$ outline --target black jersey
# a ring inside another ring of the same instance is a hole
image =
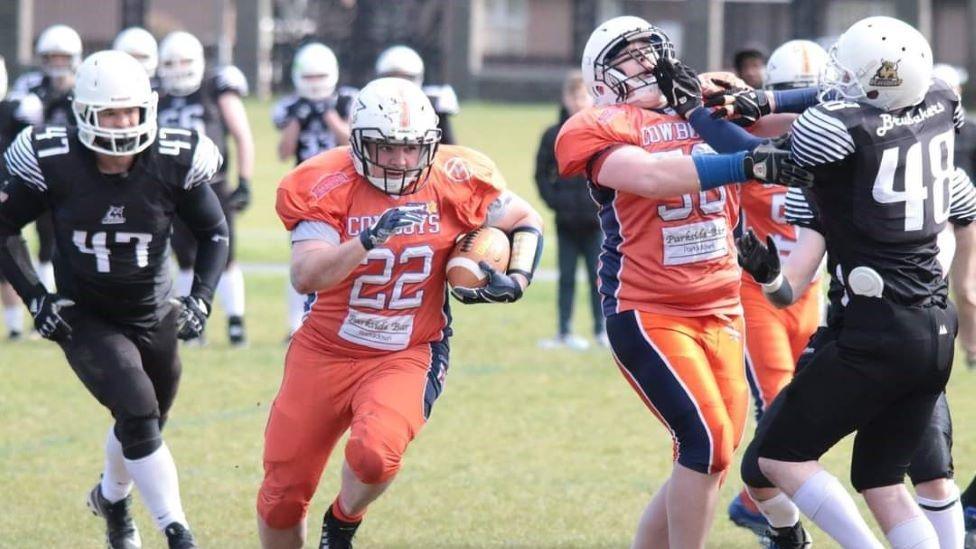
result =
[[[951,193],[951,204],[948,221],[957,226],[967,225],[976,219],[976,190],[969,178],[963,170],[957,168],[952,180]],[[817,209],[803,194],[811,192],[793,188],[787,192],[785,206],[785,217],[787,222],[793,225],[816,231],[822,235],[826,234]],[[828,289],[827,326],[835,326],[843,319],[843,310],[849,300],[849,296],[844,285],[844,275],[833,255],[827,254],[827,268],[831,278]],[[944,273],[950,265],[940,264]]]
[[[953,147],[956,128],[962,125],[962,113],[957,96],[941,80],[935,80],[923,100],[916,106],[892,113],[864,104],[839,101],[829,101],[807,109],[792,126],[791,152],[794,161],[815,173],[815,185],[805,193],[807,201],[817,210],[828,253],[837,266],[833,273],[844,281],[852,269],[861,266],[873,268],[884,281],[884,297],[902,305],[917,305],[947,299],[947,287],[938,258],[937,238],[950,215],[951,195],[958,174],[953,163]]]
[[[333,148],[338,144],[336,136],[325,122],[324,116],[330,109],[335,109],[339,116],[345,119],[349,118],[351,102],[355,95],[346,89],[340,89],[330,98],[318,102],[296,96],[289,96],[282,99],[275,105],[272,117],[274,125],[281,130],[293,120],[297,121],[300,127],[296,155],[296,165],[315,155]]]
[[[160,126],[181,128],[202,133],[211,139],[223,157],[227,157],[227,127],[217,102],[219,97],[225,93],[234,93],[242,97],[247,95],[248,87],[246,79],[240,70],[233,66],[224,66],[204,78],[200,88],[185,97],[165,94],[159,98],[158,117]],[[226,170],[226,164],[223,164],[215,182],[223,181]]]
[[[182,129],[160,128],[154,145],[138,155],[131,170],[126,175],[104,175],[97,170],[94,153],[79,142],[76,127],[42,126],[23,130],[4,154],[4,169],[13,176],[0,203],[0,228],[13,233],[47,209],[52,213],[57,250],[54,261],[58,293],[107,318],[139,326],[149,326],[156,323],[170,292],[168,248],[174,214],[188,208],[186,197],[213,177],[223,160],[212,142],[204,136]],[[219,208],[215,218],[222,223]]]
[[[61,92],[54,88],[50,78],[42,75],[41,79],[28,88],[27,92],[34,95],[40,99],[43,111],[42,118],[43,124],[55,126],[63,126],[74,125],[75,121],[72,110],[72,96],[70,91]]]

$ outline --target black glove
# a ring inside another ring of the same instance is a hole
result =
[[[701,84],[695,71],[676,60],[674,61],[663,57],[658,60],[653,72],[661,92],[669,104],[680,116],[685,117],[694,109],[702,106],[701,89]]]
[[[241,177],[236,189],[230,193],[226,200],[228,208],[236,212],[240,212],[248,208],[251,202],[251,192],[249,180],[245,178]]]
[[[495,270],[487,262],[481,261],[478,266],[487,274],[487,284],[480,288],[471,289],[467,288],[451,288],[452,295],[464,304],[483,303],[511,303],[521,298],[523,294],[523,289],[513,277]]]
[[[712,118],[728,117],[735,123],[741,126],[751,126],[761,117],[771,113],[771,108],[765,90],[741,89],[734,89],[729,92],[723,92],[707,96],[704,103],[704,107],[721,107],[713,111]]]
[[[398,229],[418,223],[427,215],[423,207],[396,207],[386,210],[374,224],[359,234],[360,241],[366,250],[370,250],[377,246],[385,243],[394,233]]]
[[[764,183],[776,184],[791,187],[807,188],[813,185],[814,177],[811,172],[794,164],[790,159],[790,151],[776,147],[773,142],[766,141],[747,154],[745,160],[745,170],[748,178],[758,180]]]
[[[185,341],[198,338],[203,335],[207,319],[209,315],[209,308],[205,302],[199,298],[191,296],[183,296],[172,300],[173,305],[179,308],[176,322],[177,334],[178,339]]]
[[[738,250],[738,263],[746,271],[760,284],[766,284],[772,282],[781,273],[781,265],[778,251],[772,236],[767,235],[765,245],[759,241],[754,232],[750,229],[742,236],[737,238],[735,242]]]
[[[29,305],[29,310],[33,318],[35,328],[42,337],[57,342],[70,338],[73,330],[60,314],[65,309],[75,305],[74,302],[59,295],[51,293],[47,293],[42,296],[32,299]]]

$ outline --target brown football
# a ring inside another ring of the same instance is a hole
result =
[[[504,272],[508,265],[510,253],[510,245],[508,237],[503,231],[493,227],[481,227],[461,237],[456,243],[447,263],[447,280],[452,287],[477,288],[484,286],[487,282],[486,274],[478,265],[479,261],[484,261],[500,272]]]

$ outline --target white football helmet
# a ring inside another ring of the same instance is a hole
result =
[[[156,41],[152,34],[140,27],[131,27],[124,30],[117,35],[113,43],[112,49],[125,52],[133,56],[143,67],[149,77],[154,77],[158,66],[158,50]]]
[[[827,52],[820,46],[814,42],[806,40],[791,40],[778,47],[770,56],[766,65],[765,85],[772,89],[785,89],[809,87],[818,85],[820,75],[827,62]]]
[[[310,43],[299,49],[294,58],[292,70],[292,80],[296,91],[300,97],[315,101],[324,100],[333,94],[339,77],[338,63],[336,57],[331,49],[320,43]]]
[[[202,83],[205,66],[203,46],[197,38],[188,32],[178,31],[169,34],[159,43],[159,64],[158,72],[162,89],[167,94],[178,96],[186,96],[198,90]]]
[[[968,79],[968,75],[965,71],[948,64],[942,63],[934,64],[933,71],[933,77],[940,79],[947,83],[957,94],[961,92],[961,87]]]
[[[675,59],[675,48],[665,33],[642,18],[631,16],[621,16],[609,20],[597,27],[590,36],[584,48],[581,68],[587,87],[598,106],[645,101],[653,95],[660,95],[655,77],[650,73],[658,59],[663,57]],[[639,62],[646,70],[640,74],[628,76],[618,66],[630,60]],[[646,42],[646,46],[622,55],[624,48],[632,42]]]
[[[887,111],[892,111],[914,105],[922,100],[929,87],[933,64],[931,48],[924,36],[911,25],[892,17],[877,16],[859,20],[842,34],[830,49],[828,63],[821,79],[822,99],[843,99],[862,102]]]
[[[378,189],[390,195],[405,195],[418,191],[425,183],[441,138],[441,131],[438,127],[438,118],[428,98],[416,84],[401,78],[388,77],[374,80],[365,86],[359,93],[352,113],[350,146],[356,171]],[[381,145],[414,145],[419,147],[417,164],[406,168],[382,165],[378,160],[378,150]]]
[[[424,62],[418,53],[410,47],[403,45],[397,45],[388,48],[381,53],[377,59],[375,69],[377,77],[398,77],[410,80],[421,87],[424,79]]]
[[[57,24],[47,28],[40,34],[36,46],[36,54],[39,58],[42,70],[46,75],[52,78],[59,78],[69,76],[75,73],[81,61],[82,49],[82,42],[80,37],[74,29],[66,25]],[[70,57],[70,63],[66,66],[52,63],[50,56],[65,55]]]
[[[72,107],[78,128],[79,139],[89,149],[106,155],[121,156],[137,154],[152,145],[157,133],[157,94],[151,88],[149,78],[138,61],[128,54],[119,51],[108,50],[89,55],[78,69],[74,89]],[[105,128],[99,122],[100,113],[107,109],[129,108],[136,107],[140,109],[140,120],[138,125],[127,128]]]

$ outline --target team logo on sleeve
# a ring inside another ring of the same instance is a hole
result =
[[[472,173],[469,163],[463,157],[452,157],[445,163],[444,170],[449,179],[457,183],[464,183],[471,179]]]
[[[101,222],[103,224],[123,224],[127,221],[124,215],[124,206],[114,206],[110,205]]]
[[[898,66],[901,61],[894,61],[882,60],[880,66],[874,76],[870,79],[869,84],[878,87],[893,87],[901,85],[903,81],[898,74]]]

